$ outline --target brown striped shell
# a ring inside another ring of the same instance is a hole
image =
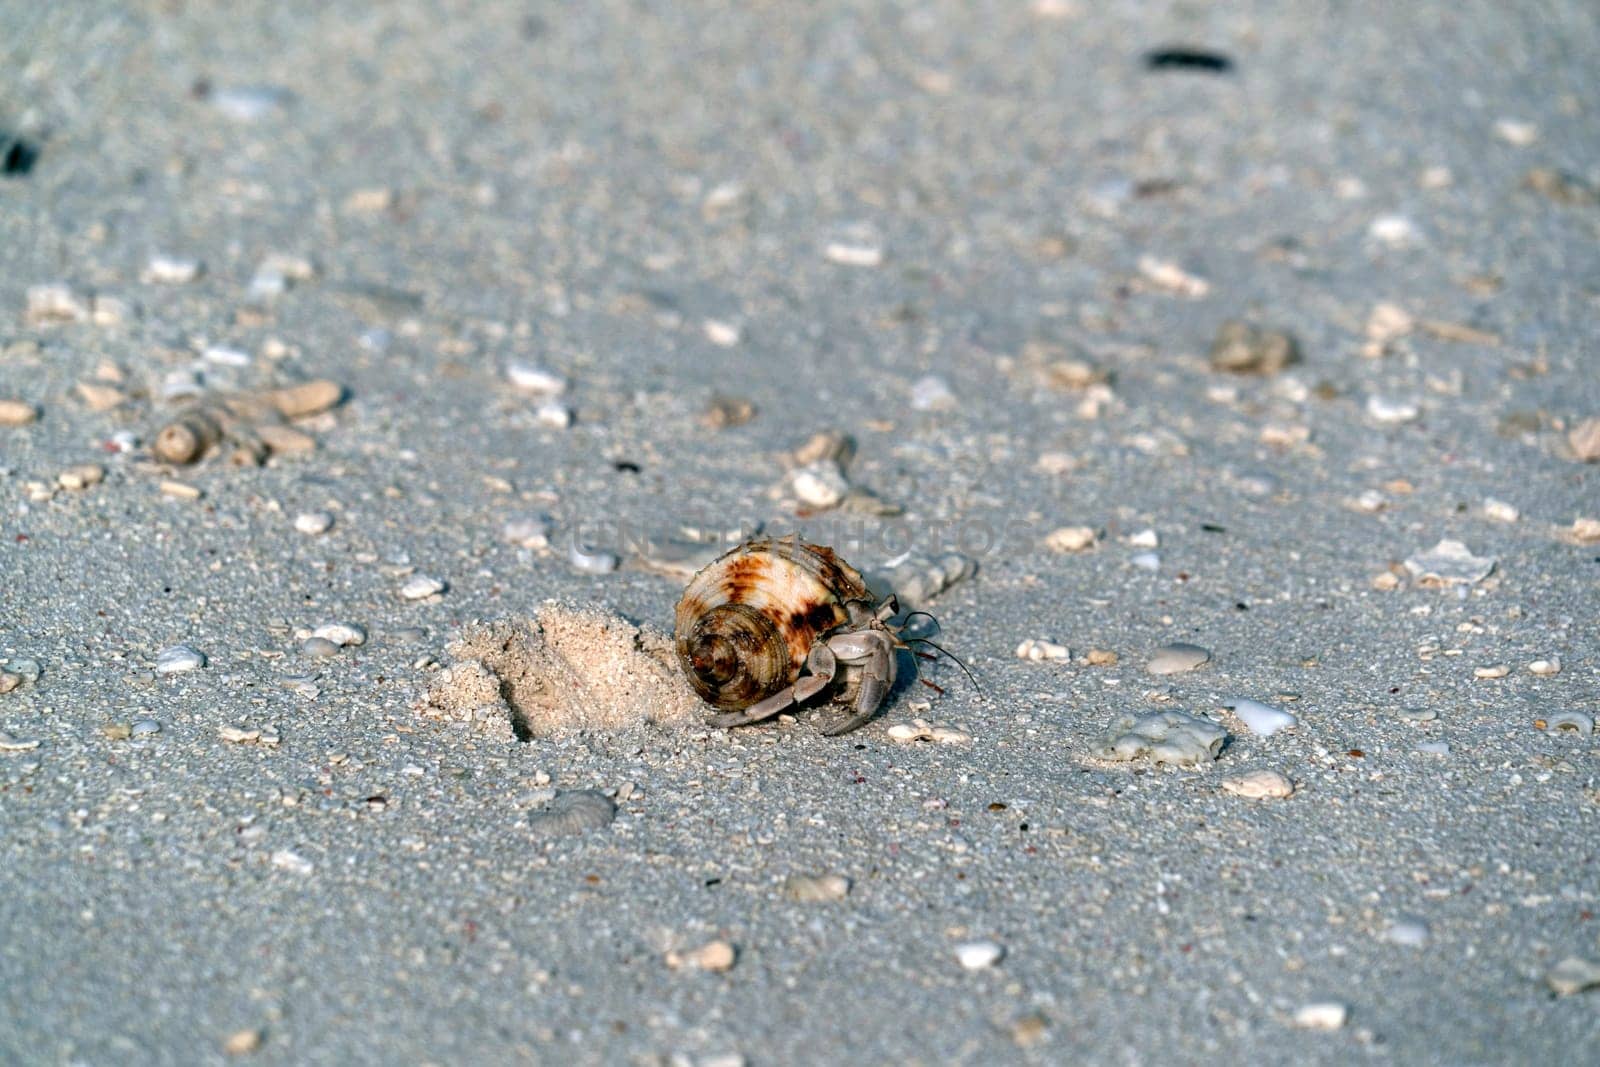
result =
[[[713,561],[691,579],[678,604],[675,617],[675,642],[678,659],[696,692],[709,703],[723,710],[743,709],[794,683],[813,645],[822,634],[853,620],[849,606],[854,601],[870,607],[874,601],[859,572],[828,548],[789,537],[747,541]]]

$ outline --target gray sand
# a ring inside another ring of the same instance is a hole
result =
[[[37,422],[0,429],[0,659],[42,672],[0,696],[0,1060],[49,1063],[739,1063],[1242,1062],[1559,1063],[1600,1045],[1600,989],[1556,997],[1545,976],[1564,957],[1600,961],[1600,744],[1555,717],[1598,714],[1600,544],[1576,544],[1571,523],[1600,516],[1600,465],[1577,461],[1567,432],[1600,409],[1596,314],[1600,306],[1600,23],[1592,3],[717,3],[451,3],[135,4],[0,2],[0,132],[25,139],[0,182],[0,397],[34,405]],[[845,738],[820,738],[805,719],[730,732],[639,724],[514,741],[499,723],[439,722],[414,708],[468,621],[525,618],[551,597],[666,629],[681,583],[638,564],[639,536],[756,524],[826,540],[864,571],[891,568],[902,551],[970,553],[981,569],[930,604],[983,692],[945,663],[901,684],[877,720]],[[149,460],[167,379],[200,361],[205,389],[248,390],[333,378],[348,401],[296,426],[316,450],[166,469]],[[777,498],[786,451],[827,427],[856,435],[848,478],[904,513],[827,512],[801,520]],[[1166,709],[1210,717],[1231,735],[1215,761],[1194,769],[1096,757],[1111,722]],[[1302,359],[1267,375],[1214,372],[1206,355],[1226,319],[1292,333]],[[1447,539],[1496,564],[1486,578],[1435,588],[1402,565]],[[1178,44],[1226,52],[1231,71],[1147,70],[1145,51]],[[1291,712],[1298,726],[1260,738],[1223,707],[1247,699]],[[513,360],[568,380],[554,407],[507,380]],[[1143,666],[1172,641],[1211,652],[1199,669],[1156,677]],[[1295,794],[1258,800],[1221,784],[1255,769],[1280,771]],[[25,316],[31,286],[68,284],[65,322]],[[715,429],[702,418],[715,392],[754,403],[755,418]],[[366,644],[301,647],[318,625],[360,622]],[[550,548],[506,542],[508,519],[548,516]],[[886,730],[917,717],[971,742],[895,741]],[[1337,1030],[1297,1027],[1297,1012],[1325,1000],[1348,1008]],[[205,655],[202,669],[156,674],[157,655],[181,643]],[[844,877],[848,895],[785,892],[794,877]],[[1017,659],[1029,637],[1069,646],[1070,660]],[[1045,548],[1051,530],[1093,529],[1081,552]],[[400,597],[419,575],[446,584],[433,598]],[[334,519],[320,535],[295,528],[312,511]]]

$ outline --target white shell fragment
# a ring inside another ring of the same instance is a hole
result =
[[[568,548],[568,561],[574,570],[582,574],[599,575],[609,574],[620,566],[620,558],[615,553],[585,545],[574,539]]]
[[[155,669],[157,674],[173,674],[189,672],[205,666],[207,661],[203,653],[187,645],[175,645],[162,650],[157,655]]]
[[[843,471],[834,459],[823,459],[798,468],[789,474],[789,489],[801,503],[812,509],[825,510],[838,506],[850,491],[850,486]]]
[[[192,282],[202,273],[203,265],[197,259],[158,254],[151,256],[141,274],[141,281],[150,284],[182,285]]]
[[[1004,948],[994,941],[982,940],[963,943],[955,947],[955,953],[957,960],[964,969],[971,971],[983,970],[992,967],[1002,959],[1005,953]]]
[[[956,744],[970,742],[971,736],[963,731],[952,728],[932,725],[920,718],[907,723],[901,723],[890,726],[886,732],[891,739],[904,742],[930,741],[942,744]]]
[[[1093,547],[1098,539],[1098,533],[1094,528],[1086,526],[1059,527],[1045,537],[1045,546],[1054,552],[1071,553],[1083,551]]]
[[[784,896],[799,903],[822,903],[842,901],[848,894],[851,887],[850,880],[844,876],[836,874],[818,875],[791,875],[785,881],[783,888]]]
[[[418,574],[409,578],[401,588],[399,594],[403,600],[420,601],[441,593],[446,589],[446,582],[424,575]]]
[[[1211,656],[1209,651],[1200,646],[1188,643],[1179,642],[1165,645],[1157,649],[1145,666],[1149,673],[1162,676],[1192,671],[1210,660]]]
[[[543,810],[530,813],[527,820],[530,837],[541,840],[579,834],[608,826],[616,817],[617,805],[599,790],[572,790],[559,792]]]
[[[516,387],[533,393],[550,396],[561,394],[568,386],[565,378],[545,368],[536,365],[520,362],[510,362],[506,368],[506,374],[509,381]]]
[[[1520,511],[1515,505],[1495,498],[1486,498],[1483,503],[1483,512],[1486,517],[1494,521],[1506,523],[1515,523],[1520,517]]]
[[[1379,423],[1397,425],[1414,421],[1421,416],[1420,406],[1413,400],[1384,397],[1379,395],[1371,395],[1366,402],[1366,413],[1372,420]]]
[[[1101,759],[1124,762],[1144,757],[1156,762],[1185,766],[1195,766],[1216,759],[1227,736],[1225,729],[1208,720],[1177,711],[1158,711],[1139,716],[1125,715],[1113,722],[1096,752]]]
[[[1295,1012],[1293,1023],[1297,1028],[1330,1031],[1342,1028],[1348,1019],[1349,1009],[1345,1004],[1334,1001],[1311,1002],[1302,1006]]]
[[[1030,661],[1042,661],[1046,660],[1059,661],[1069,660],[1071,653],[1068,647],[1046,639],[1037,639],[1031,638],[1025,640],[1018,645],[1015,653],[1017,658]]]
[[[1497,561],[1494,557],[1475,557],[1463,542],[1444,539],[1425,552],[1419,553],[1405,560],[1404,565],[1416,580],[1424,584],[1441,586],[1473,584],[1487,577],[1495,568]]]
[[[1226,792],[1251,799],[1282,799],[1294,794],[1294,784],[1284,775],[1274,770],[1258,769],[1224,779],[1220,787]]]
[[[1299,724],[1296,716],[1266,704],[1248,699],[1241,698],[1224,703],[1255,735],[1268,737],[1283,729],[1290,729]]]
[[[1403,917],[1390,923],[1384,932],[1383,939],[1389,943],[1405,947],[1418,948],[1425,946],[1431,937],[1431,929],[1425,920],[1413,917]]]
[[[365,645],[368,635],[367,630],[361,624],[337,622],[321,625],[315,629],[313,636],[330,642],[340,647]]]
[[[308,536],[315,536],[325,533],[333,526],[334,520],[333,515],[325,511],[315,511],[298,514],[295,518],[293,524],[297,531]]]
[[[540,517],[520,516],[506,520],[502,528],[502,538],[511,544],[530,549],[548,548],[549,522]]]
[[[1576,957],[1569,957],[1554,965],[1546,975],[1546,981],[1553,992],[1560,996],[1569,996],[1600,986],[1600,964]]]

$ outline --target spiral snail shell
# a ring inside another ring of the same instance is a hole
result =
[[[878,604],[857,570],[830,549],[789,536],[781,539],[761,538],[748,541],[714,560],[692,578],[676,607],[675,638],[677,656],[693,688],[707,703],[726,711],[746,709],[794,685],[820,637],[847,624],[858,625],[871,617]]]

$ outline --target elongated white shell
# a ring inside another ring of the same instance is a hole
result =
[[[676,610],[675,639],[678,658],[693,687],[708,703],[726,710],[743,709],[795,682],[811,648],[819,636],[851,620],[850,603],[855,600],[870,605],[873,600],[859,573],[830,549],[791,538],[752,540],[726,553],[697,573],[684,591]]]

